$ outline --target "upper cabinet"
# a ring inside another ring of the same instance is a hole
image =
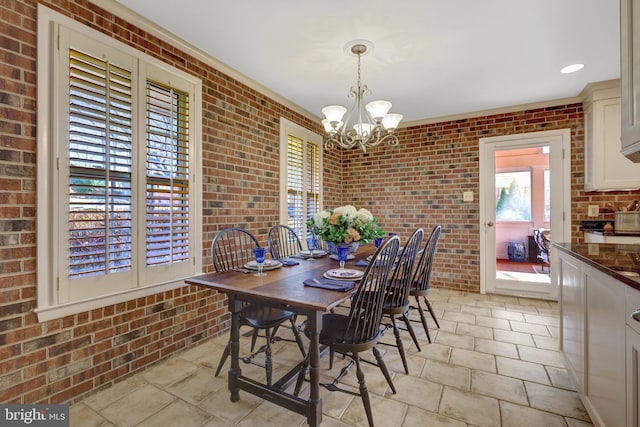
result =
[[[619,80],[608,81],[588,84],[582,92],[581,97],[583,101],[585,126],[585,151],[584,155],[585,167],[585,191],[591,191],[633,190],[640,188],[640,164],[632,162],[620,152],[621,119],[620,86]]]
[[[621,119],[622,127],[622,147],[621,152],[628,158],[634,162],[640,162],[640,0],[620,0],[621,28],[621,99],[622,115]]]

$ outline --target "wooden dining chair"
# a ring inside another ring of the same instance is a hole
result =
[[[302,250],[302,246],[299,238],[296,232],[290,227],[286,225],[276,225],[269,230],[268,237],[268,246],[272,259],[281,259],[299,254]]]
[[[252,362],[255,355],[265,352],[266,383],[271,386],[272,368],[272,350],[271,345],[274,340],[273,330],[287,320],[291,322],[296,342],[304,357],[306,353],[298,330],[295,325],[295,313],[286,310],[248,303],[244,303],[240,315],[240,322],[253,328],[251,347],[251,354],[242,359],[246,362]],[[254,260],[253,248],[260,246],[257,240],[248,230],[233,227],[222,230],[214,237],[211,247],[211,254],[214,267],[217,273],[243,268],[247,262]],[[228,343],[219,362],[215,375],[218,376],[224,364],[230,353],[230,343]],[[259,350],[254,352],[255,345],[259,334],[259,329],[264,331],[266,342]]]
[[[534,229],[534,240],[538,248],[538,253],[537,257],[541,263],[541,271],[544,272],[544,268],[545,264],[550,266],[550,251],[551,247],[550,234],[550,230],[546,229]]]
[[[424,232],[422,228],[417,228],[407,241],[401,252],[391,275],[390,282],[384,301],[383,308],[383,316],[388,317],[391,323],[384,324],[385,329],[393,329],[396,343],[403,365],[406,374],[409,374],[408,365],[404,348],[399,329],[396,322],[397,316],[403,321],[413,340],[418,350],[421,351],[420,346],[408,316],[410,309],[410,303],[409,296],[416,258],[423,240]],[[393,345],[386,343],[382,343],[388,345]]]
[[[322,329],[319,334],[319,341],[321,345],[329,346],[332,361],[334,352],[340,353],[351,359],[348,365],[344,367],[331,384],[320,384],[330,391],[338,391],[350,394],[359,394],[363,402],[369,425],[373,427],[373,421],[371,405],[359,354],[364,351],[371,349],[382,372],[394,394],[396,391],[387,368],[380,352],[376,345],[382,333],[381,321],[383,316],[384,301],[389,283],[389,276],[398,253],[399,239],[396,235],[385,241],[378,249],[365,271],[356,291],[352,296],[348,314],[330,313],[323,315],[322,322]],[[356,393],[338,386],[339,382],[355,363],[360,392]],[[295,386],[294,395],[298,395],[302,387],[309,362],[308,354]],[[305,333],[309,336],[309,331],[305,328]]]
[[[431,289],[430,280],[436,248],[441,234],[441,226],[437,225],[433,229],[422,253],[414,272],[411,282],[411,286],[409,294],[415,298],[417,306],[410,306],[411,310],[417,308],[420,315],[420,319],[430,344],[431,339],[425,315],[424,310],[420,303],[421,296],[425,305],[438,328],[440,328],[439,324],[432,307],[427,297]]]

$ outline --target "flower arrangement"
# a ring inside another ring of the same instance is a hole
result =
[[[376,237],[382,236],[384,233],[377,223],[377,219],[365,208],[358,209],[351,205],[346,205],[330,210],[323,210],[317,213],[307,221],[308,230],[313,234],[319,237],[326,242],[330,242],[337,245],[342,244],[350,244],[356,242],[368,243]]]

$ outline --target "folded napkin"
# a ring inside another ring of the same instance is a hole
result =
[[[285,266],[290,266],[299,265],[299,262],[293,259],[289,258],[283,258],[278,260]]]
[[[314,279],[307,279],[302,283],[306,286],[315,287],[324,289],[337,291],[344,292],[351,290],[355,287],[355,282],[349,281],[328,279],[324,278],[318,279],[312,278]]]
[[[353,265],[358,266],[363,266],[365,267],[369,265],[369,261],[363,260],[359,260]]]

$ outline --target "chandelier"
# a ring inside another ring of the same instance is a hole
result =
[[[348,109],[339,105],[332,105],[326,106],[321,110],[326,118],[321,121],[327,134],[325,149],[331,149],[337,146],[344,149],[349,149],[358,146],[365,152],[367,147],[374,147],[385,142],[392,146],[398,145],[398,138],[393,132],[398,126],[403,116],[396,113],[388,113],[392,106],[391,102],[380,100],[372,101],[365,105],[364,97],[372,93],[366,85],[361,84],[361,56],[367,52],[370,43],[360,40],[352,43],[350,50],[358,59],[357,85],[350,88],[349,97],[355,98],[354,104],[343,121],[344,116]]]

